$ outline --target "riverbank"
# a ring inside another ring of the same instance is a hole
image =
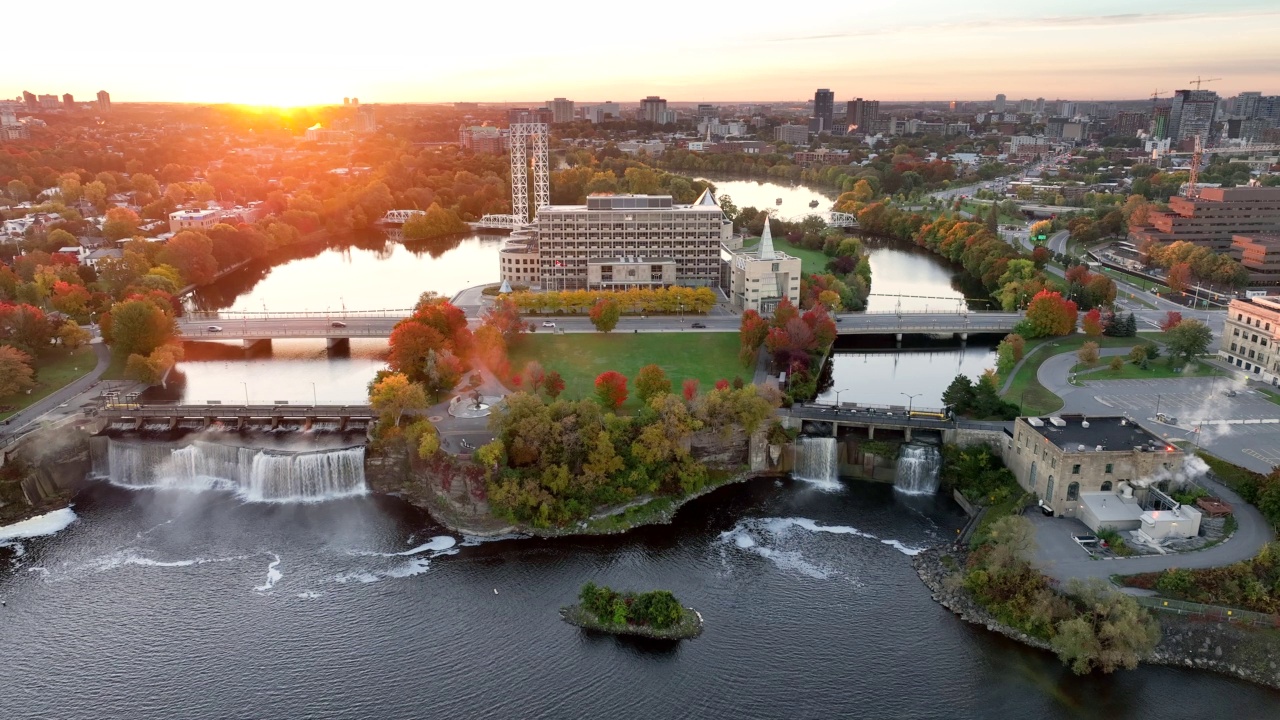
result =
[[[1146,664],[1206,670],[1280,690],[1280,630],[1248,628],[1228,623],[1205,621],[1174,615],[1158,614],[1161,636],[1153,652],[1141,661]],[[962,584],[960,570],[965,567],[966,551],[946,547],[936,547],[924,551],[912,558],[913,566],[935,601],[965,621],[1029,646],[1052,652],[1049,642],[1028,635],[1001,622],[975,601]]]
[[[690,607],[682,607],[682,616],[680,621],[665,629],[659,629],[643,625],[603,623],[580,605],[576,604],[562,608],[559,613],[562,620],[570,624],[584,629],[618,635],[629,635],[654,639],[671,640],[691,639],[700,636],[703,630],[703,619],[700,613]]]

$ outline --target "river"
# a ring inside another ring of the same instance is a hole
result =
[[[761,480],[716,491],[681,510],[672,526],[595,539],[471,541],[451,535],[396,499],[354,498],[315,504],[244,503],[229,494],[126,490],[98,484],[77,499],[78,520],[54,537],[21,540],[21,555],[0,570],[0,642],[5,658],[0,714],[5,720],[129,718],[578,718],[1144,718],[1156,707],[1161,718],[1266,717],[1273,713],[1280,694],[1203,672],[1153,667],[1106,677],[1075,678],[1056,659],[968,625],[934,602],[911,568],[909,552],[951,537],[963,519],[950,501],[906,498],[887,485],[846,481],[839,492],[823,492],[799,481]],[[597,636],[566,625],[556,615],[586,580],[634,589],[667,588],[704,615],[707,630],[700,638],[675,645]]]
[[[302,251],[286,264],[252,266],[199,290],[191,306],[206,310],[341,312],[347,310],[401,309],[411,307],[421,293],[430,290],[449,297],[465,288],[497,280],[501,236],[475,235],[407,246],[376,234]],[[369,380],[385,362],[386,344],[379,340],[354,340],[348,353],[328,354],[322,341],[276,340],[270,354],[246,359],[239,343],[206,343],[190,345],[170,391],[148,393],[149,401],[240,402],[363,402]],[[820,400],[834,400],[836,390],[849,389],[840,399],[879,404],[905,403],[902,393],[918,393],[917,405],[938,406],[942,392],[958,371],[975,378],[995,362],[990,338],[976,338],[967,346],[934,343],[928,353],[915,352],[908,341],[905,352],[883,352],[896,346],[841,346],[833,360],[833,386]],[[981,293],[961,271],[925,250],[907,243],[868,239],[874,286],[867,306],[871,312],[961,311],[982,306],[964,301]],[[809,212],[809,201],[819,200],[818,210],[830,209],[830,193],[807,186],[722,178],[716,182],[719,193],[730,195],[738,206],[775,207],[776,198],[784,198],[778,214],[797,216]]]

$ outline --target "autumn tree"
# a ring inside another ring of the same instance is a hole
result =
[[[672,383],[660,366],[650,363],[639,370],[634,382],[636,393],[645,404],[652,398],[660,394],[672,392]]]
[[[1160,637],[1159,627],[1153,617],[1131,597],[1118,591],[1103,580],[1093,579],[1087,582],[1076,579],[1067,584],[1067,593],[1078,611],[1075,617],[1059,622],[1051,642],[1054,653],[1077,674],[1087,674],[1095,670],[1110,673],[1121,668],[1132,669],[1154,649]]]
[[[6,345],[0,345],[0,398],[26,391],[33,387],[35,383],[33,370],[31,366],[31,357],[26,353],[14,347]]]
[[[196,285],[204,285],[213,281],[218,271],[218,263],[214,256],[212,241],[208,236],[202,233],[188,230],[179,233],[168,241],[157,256],[158,263],[176,268],[186,283]]]
[[[741,348],[740,357],[745,367],[754,363],[757,352],[764,341],[769,331],[769,323],[755,310],[749,309],[743,312],[740,324],[740,340]]]
[[[438,203],[432,203],[423,214],[411,216],[404,224],[402,230],[407,240],[424,240],[466,232],[469,228],[454,210],[441,207]]]
[[[370,394],[370,403],[374,410],[379,413],[382,422],[393,427],[398,426],[404,413],[427,408],[426,392],[421,384],[412,382],[402,373],[389,373],[373,384]]]
[[[103,322],[104,336],[109,329],[109,339],[115,352],[125,358],[134,354],[148,356],[157,348],[171,340],[176,333],[176,326],[173,318],[153,300],[136,297],[113,305],[110,311],[109,320]]]
[[[527,362],[523,371],[523,377],[528,387],[531,391],[536,392],[542,387],[546,379],[546,373],[542,365],[537,360],[531,360]]]
[[[1170,267],[1167,274],[1166,281],[1171,290],[1180,293],[1185,292],[1193,283],[1192,270],[1190,264],[1183,262],[1174,264]]]
[[[1099,358],[1099,346],[1097,342],[1090,341],[1085,343],[1078,349],[1077,354],[1078,359],[1081,363],[1092,366],[1098,362]]]
[[[682,384],[682,394],[686,402],[692,402],[697,396],[699,389],[699,380],[692,378],[686,378]]]
[[[76,350],[90,342],[92,338],[89,332],[80,327],[74,320],[69,319],[59,326],[56,336],[59,342],[67,349],[71,351]]]
[[[1212,330],[1204,323],[1198,320],[1189,319],[1182,321],[1165,332],[1163,336],[1171,358],[1183,357],[1187,360],[1206,353],[1212,341]]]
[[[1093,336],[1101,335],[1103,330],[1103,324],[1100,310],[1095,307],[1087,312],[1081,320],[1081,326],[1086,335]]]
[[[123,207],[113,207],[107,210],[102,228],[103,236],[109,240],[118,240],[131,237],[136,233],[140,219],[134,211]]]
[[[621,308],[618,302],[613,296],[601,298],[593,305],[588,314],[593,325],[598,331],[608,333],[616,327],[621,315]]]
[[[609,409],[617,409],[627,400],[627,378],[620,373],[611,370],[600,374],[595,381],[595,394],[603,406]]]
[[[565,382],[559,372],[552,370],[546,373],[543,383],[543,390],[549,398],[555,399],[562,393],[565,388]]]
[[[1183,318],[1181,313],[1177,311],[1168,311],[1159,324],[1160,329],[1165,332],[1167,332],[1182,322]]]
[[[1075,303],[1062,297],[1060,293],[1042,289],[1032,300],[1028,307],[1024,324],[1031,338],[1067,335],[1075,329],[1077,318],[1077,308]]]

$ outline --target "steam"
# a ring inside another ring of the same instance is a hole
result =
[[[1188,454],[1183,456],[1183,461],[1180,467],[1161,468],[1154,474],[1132,481],[1133,486],[1139,488],[1146,488],[1165,481],[1169,481],[1169,488],[1182,490],[1193,484],[1200,484],[1205,478],[1210,469],[1206,462],[1197,456]]]

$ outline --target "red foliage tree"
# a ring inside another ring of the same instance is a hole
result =
[[[598,376],[595,381],[595,388],[596,396],[606,408],[615,409],[621,406],[627,399],[627,378],[616,371],[606,371]]]
[[[1074,302],[1063,298],[1060,293],[1042,289],[1034,298],[1027,309],[1026,320],[1032,332],[1032,337],[1059,336],[1068,334],[1075,329],[1077,318],[1077,307]]]
[[[412,380],[421,382],[425,361],[429,351],[434,350],[438,352],[446,347],[445,338],[434,328],[408,319],[397,324],[393,330],[389,342],[390,347],[388,362],[392,369],[408,376]]]
[[[1031,258],[1037,268],[1043,268],[1051,257],[1051,253],[1045,246],[1036,246],[1032,252]]]
[[[715,384],[715,390],[720,391],[728,390],[730,387],[730,382],[726,379],[718,379]]]
[[[547,373],[543,382],[543,389],[547,396],[554,399],[560,395],[565,388],[565,382],[560,374],[557,371],[553,370]]]
[[[1093,308],[1084,315],[1081,321],[1081,326],[1086,335],[1093,336],[1097,336],[1102,334],[1103,328],[1103,324],[1099,308]]]
[[[1180,312],[1176,311],[1168,311],[1165,317],[1160,323],[1160,329],[1166,332],[1175,327],[1182,322],[1183,318]]]
[[[777,306],[774,313],[772,324],[775,327],[783,327],[790,321],[799,317],[800,313],[798,309],[788,298],[784,297]]]
[[[1177,263],[1170,267],[1167,276],[1167,283],[1172,291],[1182,293],[1192,284],[1192,270],[1188,262]]]
[[[540,363],[535,360],[531,360],[525,365],[524,375],[528,382],[530,391],[537,392],[544,382],[546,377],[546,373]]]
[[[699,380],[692,378],[688,378],[683,381],[682,386],[682,393],[686,402],[692,402],[698,393],[699,387]]]
[[[740,340],[742,347],[755,351],[760,347],[769,331],[769,324],[757,311],[749,309],[743,313],[740,325]]]

